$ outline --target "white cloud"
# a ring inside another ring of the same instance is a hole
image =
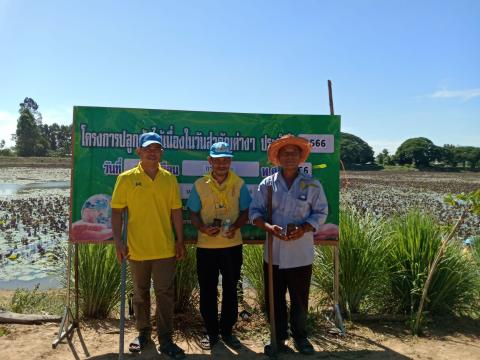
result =
[[[14,141],[11,140],[11,135],[16,132],[16,126],[17,122],[18,114],[11,113],[4,111],[0,110],[0,141],[1,139],[5,140],[5,147],[10,147],[15,145]]]
[[[446,90],[448,89],[439,90],[430,95],[429,96],[429,97],[434,98],[458,98],[464,101],[467,101],[471,99],[476,97],[480,97],[480,88],[475,88],[477,89],[455,90]]]

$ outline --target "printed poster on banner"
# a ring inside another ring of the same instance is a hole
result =
[[[196,240],[196,230],[190,223],[185,205],[194,182],[210,170],[207,158],[210,145],[219,141],[229,142],[234,153],[232,168],[245,182],[252,195],[263,178],[277,172],[278,168],[268,163],[267,148],[272,141],[288,133],[307,138],[312,145],[312,151],[305,163],[300,164],[300,171],[307,173],[322,183],[328,200],[329,213],[323,233],[317,236],[334,237],[338,232],[339,210],[339,162],[340,140],[340,116],[318,115],[257,114],[117,108],[75,106],[73,118],[73,157],[70,241],[93,243],[111,241],[112,236],[110,200],[117,175],[137,165],[138,159],[135,150],[138,145],[138,138],[144,132],[154,131],[162,136],[165,149],[161,165],[177,177],[184,209],[185,239]],[[242,235],[245,242],[265,239],[265,233],[249,224],[242,228]]]

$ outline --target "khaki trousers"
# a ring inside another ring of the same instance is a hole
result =
[[[157,332],[160,344],[171,341],[173,330],[174,298],[174,288],[175,266],[176,261],[173,256],[172,258],[140,261],[129,260],[132,277],[134,291],[133,300],[133,305],[136,317],[136,327],[139,332],[147,332],[151,331],[151,324],[150,320],[151,312],[151,305],[150,294],[151,280],[152,278],[156,301],[156,322]]]

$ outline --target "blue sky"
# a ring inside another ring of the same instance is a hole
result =
[[[369,0],[362,1],[278,0],[105,1],[0,0],[0,136],[11,146],[10,136],[15,130],[19,104],[27,96],[37,100],[45,123],[71,123],[73,105],[265,113],[329,114],[327,80],[333,80],[335,112],[342,116],[342,130],[360,136],[378,152],[385,148],[392,152],[406,139],[423,135],[438,145],[446,144],[480,146],[480,1],[472,0],[431,1]]]

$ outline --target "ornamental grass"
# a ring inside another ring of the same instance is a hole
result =
[[[79,284],[80,310],[83,317],[92,318],[106,318],[117,305],[120,301],[120,290],[121,276],[120,265],[117,260],[115,248],[112,244],[83,244],[78,247],[79,259]]]
[[[265,311],[264,292],[263,263],[263,246],[257,245],[248,245],[243,247],[243,263],[242,270],[244,281],[246,281],[247,285],[253,288],[255,295],[253,299],[255,304],[261,311]]]
[[[186,255],[184,259],[176,262],[175,287],[175,312],[177,313],[184,312],[193,306],[197,303],[196,297],[198,286],[196,266],[196,245],[186,245]]]
[[[447,229],[442,228],[430,215],[415,209],[402,216],[395,216],[389,224],[392,232],[386,247],[390,289],[397,312],[408,315],[413,316],[417,310],[430,267],[441,244],[442,238]],[[472,257],[465,255],[459,242],[452,242],[447,245],[445,252],[433,277],[429,289],[428,298],[423,311],[432,315],[465,314],[471,313],[477,307],[478,293],[480,286],[475,264]]]
[[[363,311],[369,311],[378,306],[376,299],[380,293],[384,293],[386,285],[384,241],[387,235],[387,231],[384,225],[370,214],[361,214],[352,208],[343,208],[340,213],[340,246],[339,250],[340,264],[340,305],[349,315]],[[312,284],[324,293],[333,295],[333,273],[332,252],[330,248],[322,247],[316,247],[312,279]]]

